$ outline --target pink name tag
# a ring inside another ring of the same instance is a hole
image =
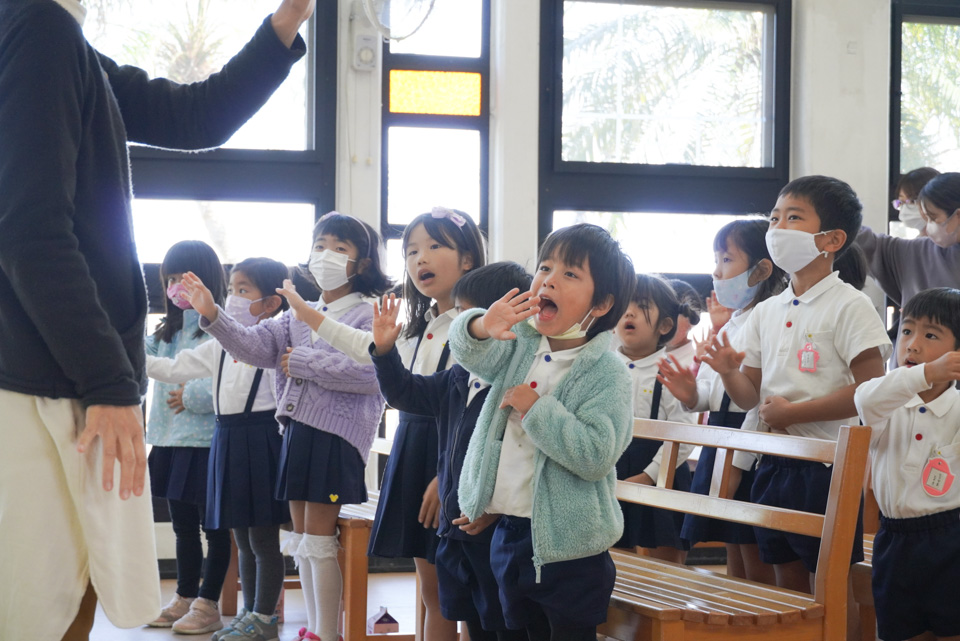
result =
[[[806,343],[802,349],[798,351],[799,365],[799,370],[807,372],[817,372],[817,362],[820,356],[813,343]]]
[[[932,497],[940,497],[946,494],[952,485],[955,476],[951,473],[949,465],[945,459],[939,457],[935,457],[930,459],[924,468],[922,474],[922,485],[925,492]]]

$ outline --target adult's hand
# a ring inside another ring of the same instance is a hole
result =
[[[85,410],[85,426],[78,440],[77,451],[85,455],[96,437],[101,439],[103,459],[102,464],[102,482],[104,490],[109,492],[113,489],[115,461],[120,461],[120,473],[119,496],[126,501],[132,492],[136,496],[141,496],[144,489],[147,460],[144,442],[144,427],[142,411],[139,405],[122,406],[92,405]]]
[[[316,0],[282,0],[281,4],[271,17],[271,23],[278,37],[288,48],[292,46],[299,28],[314,12]]]

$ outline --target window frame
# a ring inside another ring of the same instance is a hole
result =
[[[563,0],[542,0],[541,17],[539,184],[539,242],[543,241],[553,228],[553,212],[557,210],[585,210],[620,212],[707,213],[744,214],[768,210],[789,178],[791,47],[792,0],[721,0],[671,1],[631,0],[637,4],[655,4],[706,7],[714,5],[751,7],[758,5],[772,7],[773,134],[773,167],[751,168],[670,164],[660,165],[562,161],[562,128]]]
[[[391,224],[388,217],[389,201],[389,131],[391,127],[410,127],[475,130],[479,132],[480,146],[480,211],[476,212],[480,229],[486,234],[488,227],[489,193],[489,158],[490,50],[491,0],[481,0],[481,52],[478,58],[399,53],[392,53],[388,43],[383,47],[381,75],[382,83],[381,134],[381,231],[384,241],[402,238],[404,225]],[[390,111],[390,74],[392,70],[459,72],[478,73],[481,79],[481,95],[480,114],[476,116],[394,113]]]
[[[889,184],[894,187],[900,179],[901,150],[902,102],[901,82],[902,78],[902,28],[904,22],[910,22],[912,18],[934,19],[943,18],[953,21],[960,21],[960,7],[955,0],[892,0],[891,31],[891,62],[890,87]],[[899,221],[899,213],[888,199],[888,223]]]

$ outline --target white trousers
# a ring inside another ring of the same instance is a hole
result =
[[[110,493],[102,490],[102,447],[98,438],[83,456],[76,451],[76,442],[84,424],[84,413],[78,401],[37,397],[0,390],[0,639],[23,639],[41,634],[45,638],[60,639],[76,615],[89,580],[107,616],[117,627],[133,627],[152,621],[160,612],[160,591],[149,479],[141,496],[122,501],[118,497],[119,463],[115,467],[114,488]]]

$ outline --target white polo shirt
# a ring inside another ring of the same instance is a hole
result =
[[[355,306],[363,302],[363,300],[360,294],[353,292],[342,297],[328,304],[321,299],[316,302],[311,304],[315,309],[323,313],[328,320],[338,321],[346,312]],[[314,343],[320,338],[327,340],[321,333],[311,330],[311,342]],[[325,321],[320,327],[322,329],[324,325],[334,325]],[[352,327],[348,329],[356,331],[362,331]],[[369,361],[369,354],[366,359]],[[335,347],[334,343],[329,343]]]
[[[866,295],[840,280],[837,272],[832,272],[802,295],[795,296],[791,285],[782,293],[759,304],[748,318],[733,346],[746,354],[743,365],[762,369],[762,382],[759,396],[761,400],[769,396],[781,396],[792,402],[802,402],[817,399],[855,382],[850,367],[852,360],[866,350],[877,347],[885,360],[891,351],[891,344],[879,315]],[[857,423],[856,415],[839,420],[799,423],[788,426],[786,432],[792,435],[836,440],[840,425]]]
[[[650,418],[654,391],[660,361],[668,353],[665,347],[649,356],[634,361],[618,350],[617,355],[626,365],[631,377],[633,394],[633,416],[640,418]],[[696,416],[684,410],[680,402],[663,386],[656,420],[690,423],[696,424]],[[658,475],[662,456],[662,445],[651,462],[644,470],[629,471],[632,475],[644,471],[655,481]],[[678,467],[688,459],[694,447],[687,444],[681,444],[678,459]]]
[[[438,315],[430,308],[424,316],[427,321],[426,327],[422,335],[422,339],[415,337],[398,341],[397,348],[400,353],[402,361],[414,375],[431,375],[436,373],[441,355],[447,342],[449,327],[458,314],[455,307],[442,314]],[[446,370],[457,361],[449,353],[445,367]],[[418,339],[420,344],[417,349]],[[414,352],[416,354],[414,363]]]
[[[535,469],[535,456],[537,448],[522,427],[522,419],[519,412],[514,409],[509,413],[502,444],[494,493],[485,512],[492,514],[504,514],[528,518],[532,516],[533,480]],[[529,385],[542,397],[551,393],[568,372],[583,346],[553,352],[546,337],[541,338],[533,363],[523,382]]]
[[[913,518],[960,507],[960,482],[952,477],[960,473],[960,392],[953,385],[930,403],[925,403],[917,394],[931,388],[924,377],[925,364],[910,368],[900,367],[883,376],[860,384],[855,395],[855,401],[861,420],[872,428],[870,447],[873,489],[882,514],[890,518]],[[933,459],[943,459],[931,465],[936,469],[932,496],[923,486],[925,470]]]

